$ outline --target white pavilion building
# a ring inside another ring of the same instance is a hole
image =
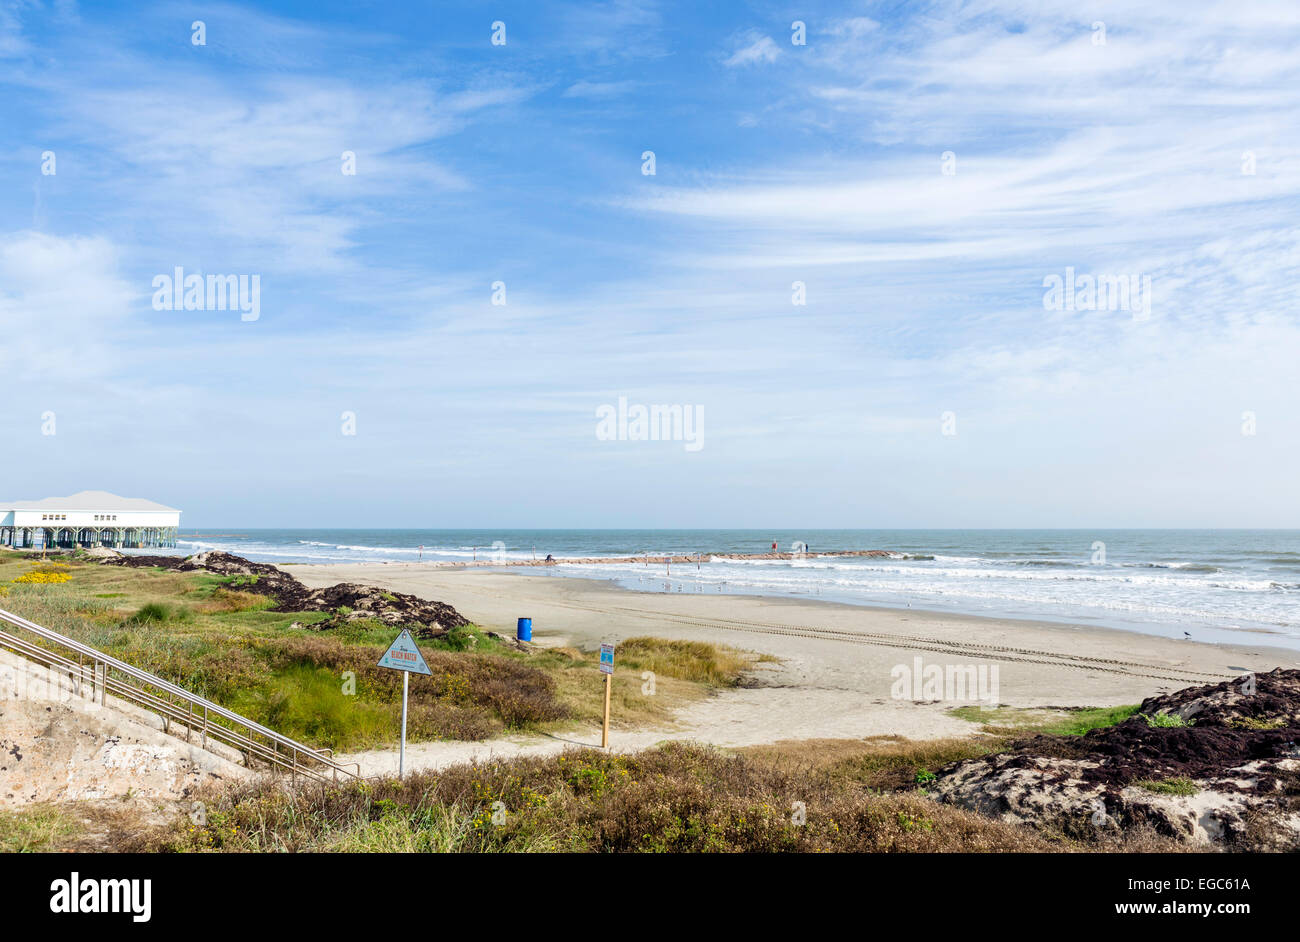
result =
[[[172,547],[176,545],[181,511],[145,499],[120,497],[103,491],[84,491],[70,496],[0,504],[0,544],[13,547],[71,548],[81,546],[136,547]]]

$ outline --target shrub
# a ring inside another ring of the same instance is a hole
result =
[[[65,572],[42,570],[35,570],[16,577],[12,582],[26,584],[58,584],[70,581],[71,576]]]
[[[707,747],[673,744],[629,756],[578,749],[561,755],[469,764],[393,778],[303,786],[291,793],[271,782],[242,782],[210,797],[207,823],[194,828],[188,820],[130,849],[316,851],[320,850],[591,851],[617,852],[1016,851],[1060,850],[1061,845],[1025,829],[912,794],[880,794],[823,774],[789,773]]]
[[[500,655],[433,650],[422,648],[431,676],[411,675],[409,729],[412,739],[484,739],[505,728],[517,728],[567,717],[567,710],[557,698],[554,681],[543,670]],[[349,670],[355,675],[359,700],[400,705],[402,681],[400,672],[378,667],[383,647],[359,644],[342,644],[332,638],[299,636],[262,641],[257,647],[277,674],[298,665],[324,669],[334,678]]]
[[[162,623],[187,620],[191,616],[187,608],[173,607],[161,602],[151,602],[144,605],[139,609],[128,619],[128,623],[140,625],[146,625],[152,623]]]

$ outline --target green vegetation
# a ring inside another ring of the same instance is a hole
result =
[[[64,811],[49,805],[37,805],[17,811],[0,810],[0,853],[46,852],[55,849],[59,843],[75,830],[75,824]]]
[[[620,665],[639,674],[644,671],[688,681],[723,687],[735,686],[752,661],[740,653],[703,642],[679,640],[667,640],[648,637],[632,637],[619,642],[617,650]]]
[[[1227,725],[1234,728],[1250,730],[1273,730],[1283,728],[1288,724],[1285,718],[1266,719],[1253,717],[1236,717],[1228,720]]]
[[[1199,788],[1191,779],[1184,777],[1174,777],[1162,780],[1143,780],[1132,783],[1136,786],[1155,793],[1182,796],[1190,796],[1199,793]]]
[[[192,612],[189,608],[171,606],[161,602],[151,602],[144,605],[129,618],[129,623],[137,625],[154,625],[177,621],[183,622],[192,619]]]
[[[1033,733],[1060,735],[1081,736],[1093,729],[1110,727],[1126,720],[1138,711],[1139,705],[1091,708],[1030,709],[1003,707],[988,709],[977,706],[957,707],[950,711],[952,715],[965,720],[983,724],[984,731],[1006,736]]]
[[[1039,851],[1069,849],[1026,830],[932,801],[915,793],[881,794],[864,790],[858,782],[826,772],[784,771],[766,762],[726,755],[707,747],[673,745],[628,756],[585,750],[557,756],[457,766],[440,772],[337,786],[314,786],[291,793],[272,784],[245,784],[207,800],[206,824],[199,826],[186,819],[174,827],[139,838],[122,849],[185,851],[368,851],[825,852]]]
[[[1147,723],[1150,727],[1169,728],[1182,728],[1193,725],[1177,714],[1163,713],[1157,713],[1155,714],[1139,714]]]
[[[274,612],[272,597],[239,589],[253,579],[71,561],[57,564],[70,580],[60,584],[13,584],[13,578],[33,570],[31,558],[0,550],[0,583],[10,590],[4,605],[21,615],[152,672],[310,745],[348,751],[392,745],[398,733],[402,676],[376,664],[398,629],[372,618],[347,619],[348,612]],[[420,643],[433,676],[411,676],[408,734],[412,741],[435,739],[481,740],[509,730],[544,731],[599,720],[603,692],[595,653],[570,649],[524,652],[472,625]],[[621,725],[663,720],[681,700],[705,695],[711,686],[735,683],[749,660],[743,654],[704,644],[632,638],[614,684],[614,714]],[[654,697],[642,691],[641,669],[660,674]],[[312,630],[329,620],[329,631]]]

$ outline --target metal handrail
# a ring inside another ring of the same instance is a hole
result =
[[[360,777],[359,763],[355,772],[334,760],[332,750],[315,749],[291,739],[166,680],[80,642],[0,608],[0,621],[93,661],[92,698],[104,704],[109,693],[161,715],[165,732],[170,733],[171,721],[185,725],[187,742],[194,731],[201,731],[205,749],[208,737],[233,747],[242,753],[248,766],[257,758],[272,766],[289,770],[294,781],[299,773],[316,780],[338,780],[339,774],[355,778]],[[68,674],[79,696],[87,665],[0,629],[0,646]],[[210,721],[213,716],[243,728],[247,732]],[[135,684],[110,676],[110,669],[132,680]],[[167,700],[140,685],[146,685],[167,695]]]

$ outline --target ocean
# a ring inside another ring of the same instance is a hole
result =
[[[207,529],[182,533],[177,553],[219,549],[260,561],[328,564],[373,561],[501,559],[509,560],[639,555],[706,554],[703,563],[665,567],[662,562],[582,564],[518,570],[535,575],[607,579],[640,592],[725,593],[807,598],[855,604],[1099,625],[1213,642],[1300,647],[1300,530],[335,530]],[[797,541],[808,544],[809,557],[789,561],[709,560],[708,553],[764,553],[775,543],[789,552]],[[890,550],[888,558],[828,558],[817,554],[850,549]]]

